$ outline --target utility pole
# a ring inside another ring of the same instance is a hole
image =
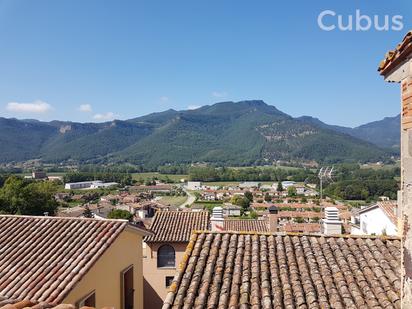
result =
[[[323,198],[323,182],[326,181],[326,182],[333,181],[333,174],[334,168],[333,166],[331,167],[323,167],[319,170],[318,177],[320,181],[320,202],[322,202]]]

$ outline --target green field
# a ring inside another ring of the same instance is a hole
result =
[[[164,205],[168,205],[177,207],[178,206],[182,205],[187,200],[187,196],[163,196],[162,198],[158,200],[158,202]]]
[[[134,180],[144,180],[142,181],[151,180],[156,177],[159,180],[166,180],[167,178],[171,180],[176,183],[180,182],[181,178],[182,179],[188,180],[188,175],[184,175],[166,174],[162,174],[155,172],[149,172],[145,173],[133,173],[132,176]]]

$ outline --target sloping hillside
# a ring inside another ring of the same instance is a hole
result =
[[[70,159],[86,162],[129,162],[156,166],[171,163],[213,162],[218,164],[237,165],[261,164],[278,160],[292,160],[326,162],[351,161],[377,161],[390,157],[390,152],[349,135],[329,126],[310,119],[296,119],[261,101],[243,101],[238,103],[230,102],[223,102],[193,110],[183,111],[168,110],[124,121],[114,121],[100,124],[88,123],[23,121],[14,119],[0,119],[0,142],[8,147],[0,154],[0,162],[19,161],[38,158],[52,162],[58,162]]]

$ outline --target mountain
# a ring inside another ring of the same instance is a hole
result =
[[[400,115],[392,117],[387,117],[381,120],[372,122],[353,128],[331,125],[326,124],[318,119],[308,116],[303,116],[298,119],[304,122],[312,124],[322,128],[330,129],[339,132],[351,135],[352,136],[371,143],[383,148],[391,148],[394,152],[399,153],[400,145]]]
[[[157,166],[166,164],[208,162],[229,165],[238,165],[261,164],[279,160],[316,162],[367,161],[375,161],[388,159],[393,152],[384,149],[315,120],[306,118],[296,119],[261,101],[243,101],[239,102],[223,102],[193,110],[178,111],[169,110],[123,121],[117,120],[104,123],[79,123],[58,121],[46,122],[0,118],[0,142],[6,146],[0,154],[0,162],[20,161],[39,158],[47,162],[62,162],[70,159],[90,163],[113,162],[127,162]]]

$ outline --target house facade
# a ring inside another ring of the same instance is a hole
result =
[[[79,308],[84,306],[100,308],[107,307],[126,309],[143,309],[143,301],[142,239],[148,232],[142,229],[132,226],[123,220],[100,220],[80,218],[69,218],[18,216],[0,216],[0,273],[0,298],[14,300],[29,301],[34,304],[42,304],[47,307],[56,306],[60,304],[71,304]]]
[[[157,211],[154,217],[150,229],[154,234],[145,238],[145,248],[143,264],[144,288],[145,301],[144,306],[145,309],[152,309],[161,308],[163,300],[166,296],[180,263],[183,259],[186,248],[189,243],[192,232],[198,230],[209,230],[209,213],[205,211],[192,212],[174,211]]]

